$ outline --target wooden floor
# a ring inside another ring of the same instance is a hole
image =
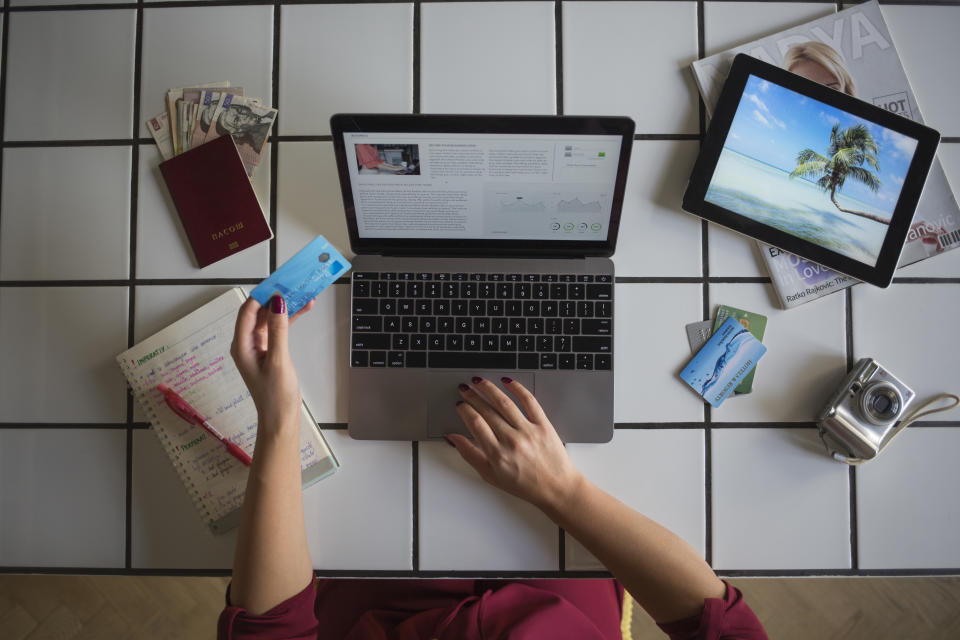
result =
[[[105,577],[69,576],[0,576],[0,636],[3,640],[156,639],[214,638],[216,620],[222,605],[227,578]],[[898,578],[798,579],[738,579],[730,581],[741,589],[773,640],[886,639],[897,640],[960,639],[960,578]],[[660,638],[664,637],[638,608],[634,628],[634,638]]]

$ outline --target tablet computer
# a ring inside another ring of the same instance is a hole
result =
[[[741,53],[735,58],[683,199],[683,210],[876,286],[885,287],[890,284],[940,138],[935,130]]]

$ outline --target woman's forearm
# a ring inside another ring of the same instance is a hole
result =
[[[243,607],[255,615],[263,613],[303,590],[313,578],[312,567],[305,531],[302,498],[299,441],[299,423],[275,430],[262,430],[258,437],[248,480],[234,562],[231,596],[232,604]]]
[[[706,598],[722,598],[725,594],[725,586],[699,554],[678,536],[619,501],[578,475],[572,487],[563,495],[543,507],[546,514],[579,541],[605,565],[656,622],[669,622],[700,614]]]

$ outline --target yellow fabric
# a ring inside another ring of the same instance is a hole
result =
[[[628,592],[624,592],[623,607],[621,623],[621,635],[624,640],[632,640],[632,632],[631,630],[632,622],[633,601]]]

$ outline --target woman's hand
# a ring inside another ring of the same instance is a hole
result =
[[[570,460],[559,437],[534,396],[521,384],[508,378],[501,379],[506,389],[515,396],[523,410],[494,384],[487,380],[476,377],[472,379],[474,389],[464,384],[459,386],[464,401],[457,404],[457,411],[474,438],[473,442],[461,435],[453,434],[444,436],[485,481],[505,491],[530,502],[546,511],[554,509],[576,490],[582,479]]]
[[[239,310],[231,354],[257,408],[261,430],[274,431],[288,429],[299,431],[299,421],[301,401],[298,378],[289,352],[288,341],[288,325],[298,316],[312,308],[313,300],[292,318],[288,318],[284,299],[278,294],[271,298],[267,307],[262,307],[254,298],[249,298]]]

